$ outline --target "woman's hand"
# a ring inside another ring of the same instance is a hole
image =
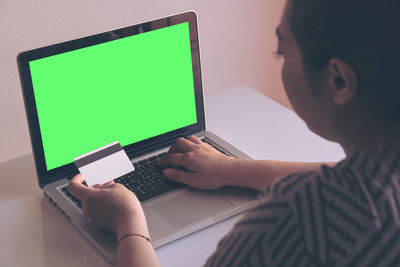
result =
[[[93,188],[83,185],[84,177],[80,174],[79,174],[72,178],[68,186],[68,191],[82,201],[82,208],[85,215],[92,220],[95,224],[112,232],[117,235],[119,231],[129,231],[125,228],[133,224],[145,221],[143,211],[140,202],[134,194],[122,185],[112,182],[105,185],[95,185]]]
[[[216,189],[221,187],[227,185],[225,181],[229,178],[229,172],[235,159],[227,156],[219,152],[208,144],[203,142],[198,138],[194,136],[190,136],[186,138],[179,138],[171,147],[166,158],[159,160],[158,164],[165,168],[163,171],[164,176],[172,180],[190,185],[190,186],[205,189]]]

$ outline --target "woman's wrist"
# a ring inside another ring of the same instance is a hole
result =
[[[239,160],[239,159],[227,156],[225,156],[221,163],[220,173],[218,175],[219,182],[220,187],[227,186],[234,186],[232,177],[233,178],[235,171],[235,165],[236,167]]]
[[[117,231],[117,238],[118,240],[124,236],[128,234],[137,233],[137,234],[141,234],[147,236],[149,236],[149,234],[147,226],[145,219],[140,218],[137,218],[133,219],[125,220],[119,224]]]
[[[244,187],[253,189],[257,190],[261,190],[272,180],[269,177],[270,165],[266,162],[256,161],[258,160],[247,159],[231,158],[226,164],[226,171],[223,176],[224,181],[223,182],[225,186],[229,186]]]
[[[142,209],[138,210],[127,213],[125,216],[121,216],[121,219],[119,219],[117,227],[117,235],[118,239],[122,237],[127,234],[135,233],[142,234],[147,236],[149,235],[145,216]]]

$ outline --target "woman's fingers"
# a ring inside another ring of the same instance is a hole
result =
[[[110,188],[114,187],[116,183],[115,182],[114,180],[111,181],[106,183],[101,185],[102,184],[97,184],[93,185],[93,188],[97,189],[101,189]]]
[[[163,170],[163,175],[167,178],[173,181],[189,185],[189,186],[204,189],[216,189],[221,187],[221,184],[215,179],[210,179],[205,177],[207,176],[202,176],[205,174],[201,174],[194,172],[189,172],[171,168],[170,168]]]
[[[188,140],[196,144],[202,144],[203,142],[198,137],[191,135],[193,136],[188,136],[187,139]]]
[[[169,153],[182,153],[190,151],[192,148],[193,150],[194,143],[184,138],[178,138],[175,142],[171,147],[168,152]]]
[[[86,186],[81,183],[84,181],[84,178],[82,174],[79,174],[73,177],[68,185],[67,190],[74,196],[81,200],[83,200],[93,189]]]
[[[104,184],[104,187],[108,187],[106,188],[112,187],[115,183],[115,181],[113,180],[110,181]]]
[[[171,165],[187,166],[187,158],[188,158],[187,154],[179,153],[170,153],[172,154],[168,154],[167,157],[158,161],[158,165],[162,167],[167,167]]]
[[[194,175],[192,173],[176,169],[169,168],[163,170],[163,175],[169,179],[174,181],[186,184],[192,186],[193,179],[192,175]]]

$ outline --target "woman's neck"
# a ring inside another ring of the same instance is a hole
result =
[[[345,152],[347,156],[349,156],[360,151],[372,146],[384,143],[388,143],[396,140],[400,140],[400,124],[391,120],[379,119],[373,119],[370,117],[363,121],[359,121],[355,123],[348,127],[346,137],[339,141]]]

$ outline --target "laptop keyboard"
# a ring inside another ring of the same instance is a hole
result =
[[[116,179],[115,178],[115,182],[120,183],[136,194],[139,200],[142,202],[177,189],[185,185],[174,182],[165,178],[162,174],[162,169],[155,163],[160,159],[165,157],[167,153],[162,153],[162,154],[137,162],[133,163],[135,171]]]
[[[142,202],[175,190],[186,185],[169,180],[162,175],[162,168],[155,163],[160,159],[166,157],[167,153],[165,152],[158,155],[133,163],[135,169],[134,171],[114,180],[115,182],[123,185],[134,193],[138,198]],[[68,192],[66,186],[62,188],[63,193],[67,195],[80,209],[82,207],[80,200],[73,196]],[[220,152],[227,155],[225,151],[217,147],[207,140],[203,139],[202,141],[208,143]],[[175,166],[176,168],[180,168],[179,166]]]

